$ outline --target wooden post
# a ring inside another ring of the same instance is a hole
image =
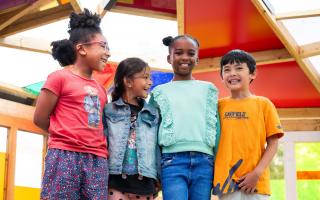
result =
[[[18,130],[17,127],[11,127],[8,129],[7,152],[7,166],[6,171],[7,171],[6,175],[5,191],[5,195],[4,195],[6,200],[14,200],[14,186],[15,174],[16,154],[17,131]]]

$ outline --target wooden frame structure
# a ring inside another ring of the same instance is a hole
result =
[[[17,131],[20,130],[42,135],[44,136],[43,141],[43,153],[42,151],[43,158],[43,162],[47,146],[47,133],[46,133],[33,124],[32,119],[33,119],[34,107],[21,104],[1,99],[0,100],[0,126],[8,129],[7,140],[6,162],[5,164],[6,168],[5,181],[4,196],[6,200],[14,200],[14,188],[15,184],[14,182],[15,178],[16,160],[16,153],[17,145],[16,147],[17,139]]]
[[[286,14],[283,16],[277,17],[268,6],[268,0],[251,0],[261,14],[267,22],[274,32],[282,42],[290,54],[294,57],[296,61],[307,76],[313,84],[316,89],[320,92],[320,73],[317,72],[311,62],[304,58],[315,55],[320,55],[320,41],[318,42],[302,46],[299,46],[298,44],[285,26],[282,20],[289,19],[287,18],[293,19],[318,16],[320,15],[320,10],[316,10],[311,12],[310,11],[291,14]]]

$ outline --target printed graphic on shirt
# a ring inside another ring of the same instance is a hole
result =
[[[224,115],[224,119],[248,119],[247,113],[245,112],[225,112]]]
[[[239,190],[238,184],[235,179],[234,181],[232,178],[232,177],[236,171],[240,166],[243,161],[242,159],[239,159],[238,162],[237,162],[230,168],[228,176],[224,182],[222,183],[217,183],[213,188],[213,194],[214,194],[220,197],[222,196],[224,190],[229,186],[227,190],[227,193],[235,192],[235,191]]]
[[[84,99],[84,108],[88,113],[88,125],[91,127],[98,127],[100,120],[100,101],[98,95],[98,91],[97,89],[90,86],[85,86],[84,89],[87,93],[87,94]]]

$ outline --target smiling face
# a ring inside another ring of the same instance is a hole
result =
[[[183,37],[174,41],[174,42],[170,48],[170,55],[168,55],[167,59],[168,63],[172,65],[175,77],[174,79],[177,80],[190,80],[191,76],[192,70],[197,63],[198,61],[198,47],[194,41],[189,38]]]
[[[246,63],[240,63],[234,62],[233,64],[229,63],[223,66],[221,75],[224,83],[226,86],[231,92],[231,93],[238,92],[249,92],[249,85],[252,80],[256,78],[256,72],[250,73],[249,69]]]
[[[146,67],[145,69],[140,72],[134,74],[132,77],[128,78],[127,91],[131,93],[133,97],[134,98],[147,98],[148,96],[148,92],[152,84],[151,77],[151,71],[149,67]]]
[[[95,35],[93,39],[92,39],[88,42],[80,44],[83,46],[83,50],[85,51],[86,62],[89,67],[93,70],[102,71],[105,67],[110,56],[109,47],[106,39],[101,33]]]

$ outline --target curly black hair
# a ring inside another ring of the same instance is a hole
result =
[[[194,42],[197,48],[198,47],[199,49],[200,45],[197,39],[194,38],[190,35],[184,34],[186,35],[179,35],[173,38],[172,36],[168,36],[162,39],[162,42],[164,45],[169,47],[169,53],[173,43],[177,40],[183,38],[191,39],[193,42],[194,40]]]
[[[102,33],[100,26],[101,19],[99,15],[91,13],[88,9],[84,9],[84,11],[78,14],[73,11],[70,15],[69,28],[68,32],[70,35],[69,39],[55,41],[51,43],[52,49],[52,55],[54,59],[58,60],[61,66],[66,66],[74,63],[76,59],[76,52],[74,46],[79,43],[83,43],[88,42],[98,33]]]

